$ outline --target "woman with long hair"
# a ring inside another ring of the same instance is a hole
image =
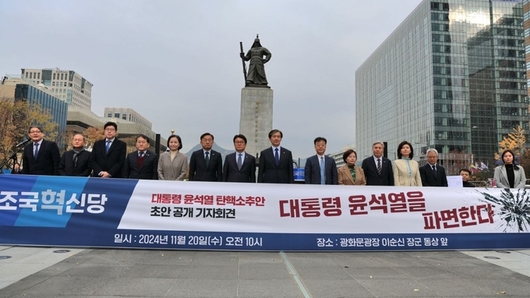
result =
[[[494,172],[494,178],[496,183],[496,187],[501,188],[524,188],[526,183],[526,179],[524,169],[520,166],[515,164],[515,156],[512,150],[506,150],[502,153],[501,158],[503,162],[503,165],[497,166]]]

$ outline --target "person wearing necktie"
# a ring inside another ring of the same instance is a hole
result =
[[[258,183],[294,183],[294,177],[293,160],[291,151],[285,148],[280,146],[281,141],[283,137],[283,133],[279,129],[274,129],[269,132],[268,136],[272,146],[262,151],[261,152],[259,158]]]
[[[141,134],[136,137],[136,150],[128,154],[124,164],[123,176],[124,178],[139,179],[145,179],[158,180],[158,155],[152,151],[148,150],[150,147],[150,139],[145,135]]]
[[[317,154],[310,157],[306,160],[305,169],[304,175],[306,184],[319,184],[338,185],[338,175],[336,163],[334,159],[328,156],[325,156],[325,152],[327,147],[327,140],[323,137],[317,137],[314,141],[314,147]]]
[[[28,131],[28,135],[31,141],[24,147],[23,160],[21,174],[40,175],[59,175],[60,154],[58,146],[55,142],[42,139],[44,135],[42,128],[38,126],[31,126]]]
[[[366,181],[366,185],[394,186],[394,175],[391,161],[383,155],[384,149],[384,143],[377,140],[372,146],[373,156],[364,159],[362,163],[362,168],[365,175]]]
[[[446,176],[445,169],[441,166],[437,164],[438,158],[438,151],[434,148],[429,148],[426,153],[428,163],[421,167],[420,168],[420,174],[423,186],[446,187],[448,186],[447,178]]]
[[[85,148],[86,143],[84,135],[78,133],[73,136],[72,141],[72,149],[63,153],[60,163],[59,167],[59,171],[60,175],[65,176],[81,176],[86,177],[90,175],[92,170],[89,163],[90,159],[90,152],[86,151]]]
[[[256,158],[245,151],[247,142],[247,138],[243,134],[234,135],[233,141],[236,152],[229,154],[225,157],[224,165],[223,166],[222,181],[227,182],[243,182],[256,183]]]
[[[202,148],[192,153],[189,165],[189,181],[208,181],[213,182],[222,180],[222,157],[220,153],[212,149],[214,142],[214,136],[208,132],[201,135],[200,140]]]
[[[118,130],[117,124],[113,122],[107,122],[104,126],[105,139],[99,140],[94,143],[90,157],[90,165],[93,169],[92,174],[93,177],[109,178],[121,178],[123,173],[123,168],[126,156],[126,143],[117,138]]]

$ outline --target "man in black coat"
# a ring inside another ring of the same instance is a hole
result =
[[[255,157],[245,152],[247,141],[246,136],[239,134],[233,137],[233,141],[236,152],[229,154],[226,156],[223,168],[223,177],[222,181],[229,182],[247,182],[256,183],[256,162]]]
[[[420,174],[422,181],[423,186],[446,187],[448,186],[447,178],[446,175],[445,170],[441,165],[437,165],[438,155],[438,151],[432,147],[427,150],[427,159],[428,163],[420,168]]]
[[[220,153],[212,149],[214,141],[214,136],[208,132],[201,135],[200,140],[202,148],[192,153],[189,165],[189,181],[222,181],[222,157]]]
[[[124,166],[124,171],[123,178],[147,179],[158,180],[158,174],[157,170],[158,164],[158,155],[153,152],[149,150],[150,144],[149,138],[141,133],[136,139],[136,146],[137,150],[132,152],[127,155]]]
[[[42,175],[59,175],[60,152],[56,143],[52,141],[43,140],[43,132],[41,128],[37,126],[31,126],[29,130],[29,137],[31,141],[29,144],[25,146],[23,154],[23,161],[21,173],[23,174]]]
[[[90,164],[93,170],[92,175],[93,177],[112,178],[121,178],[126,155],[126,143],[116,138],[118,130],[117,129],[117,124],[113,122],[107,122],[104,126],[105,139],[97,141],[94,143],[90,159]]]
[[[294,183],[293,162],[291,150],[279,146],[283,137],[283,133],[279,129],[274,129],[269,132],[269,139],[271,143],[271,147],[262,151],[259,158],[258,183]]]
[[[86,177],[90,175],[92,170],[90,166],[90,152],[86,151],[85,148],[86,141],[83,135],[78,133],[73,136],[72,143],[72,150],[66,152],[62,155],[61,160],[59,167],[59,174],[65,176],[82,176]]]
[[[394,186],[394,179],[392,166],[392,162],[387,158],[383,156],[384,147],[384,143],[377,141],[372,146],[373,155],[363,160],[362,164],[362,168],[366,177],[367,185]]]

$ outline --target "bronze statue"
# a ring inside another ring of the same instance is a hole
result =
[[[244,73],[246,72],[245,67],[244,61],[249,61],[250,59],[248,74],[245,74],[246,82],[246,86],[253,87],[268,87],[267,84],[268,84],[264,68],[264,64],[270,60],[272,55],[271,52],[260,44],[259,35],[258,35],[255,40],[250,50],[244,56],[243,50],[242,43],[240,43],[241,51],[240,56],[243,61],[243,68]]]

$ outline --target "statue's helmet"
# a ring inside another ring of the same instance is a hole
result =
[[[257,47],[262,47],[260,43],[259,35],[257,35],[256,39],[255,39],[253,44],[252,47],[252,48]]]

